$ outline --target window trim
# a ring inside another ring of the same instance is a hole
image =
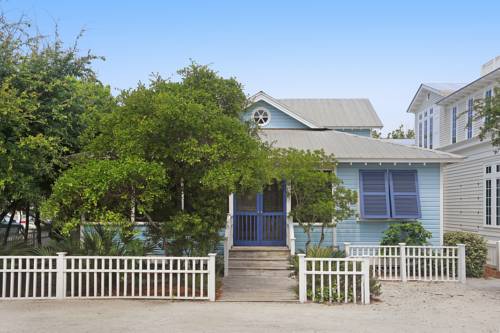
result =
[[[470,140],[474,137],[473,128],[474,123],[473,125],[474,113],[473,115],[474,107],[474,98],[470,96],[467,100],[467,116],[466,135],[466,140]]]
[[[483,198],[483,226],[490,228],[500,228],[500,218],[499,214],[500,212],[497,205],[498,201],[499,188],[500,184],[500,172],[497,167],[500,163],[486,163],[482,165],[483,169],[483,186],[482,190]],[[491,224],[487,224],[487,216],[486,212],[487,204],[486,187],[486,183],[489,180],[491,184],[490,188],[491,192],[490,196],[491,202],[490,206],[491,212],[490,216],[491,218]],[[491,168],[491,172],[487,174],[487,168]]]
[[[451,124],[451,143],[453,144],[457,142],[457,120],[458,108],[456,105],[452,107],[452,115]]]
[[[257,107],[252,113],[252,120],[257,126],[262,127],[266,127],[270,124],[271,120],[271,111],[264,107]],[[256,112],[263,111],[267,113],[267,122],[263,124],[259,124],[255,119]]]

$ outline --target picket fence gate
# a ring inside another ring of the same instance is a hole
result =
[[[369,262],[368,259],[358,258],[309,258],[302,254],[298,254],[299,264],[299,302],[303,303],[307,301],[334,303],[353,303],[370,304]]]
[[[192,300],[206,300],[215,301],[215,262],[216,254],[210,254],[206,257],[159,257],[111,256],[66,256],[66,253],[58,253],[57,256],[0,256],[0,299],[60,299],[77,298],[86,299],[113,298]]]
[[[375,245],[352,245],[349,243],[344,243],[346,256],[350,258],[363,258],[368,259],[372,274],[381,280],[392,281],[427,281],[458,282],[465,283],[466,279],[465,254],[465,244],[457,244],[457,246],[408,246],[404,243],[395,246]]]

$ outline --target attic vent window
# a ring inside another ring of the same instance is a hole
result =
[[[253,118],[256,124],[261,125],[259,126],[264,126],[268,125],[271,117],[268,111],[264,109],[257,109],[253,114]]]

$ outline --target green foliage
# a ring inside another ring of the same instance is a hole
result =
[[[413,222],[407,222],[397,223],[391,224],[385,232],[380,245],[397,245],[400,243],[406,243],[406,245],[424,245],[428,244],[428,239],[432,238],[432,233],[428,231],[424,228],[420,222],[417,221]]]
[[[288,149],[277,149],[273,151],[273,160],[276,179],[286,179],[290,189],[290,194],[292,201],[290,216],[301,225],[308,236],[307,249],[311,242],[311,232],[315,223],[321,224],[321,237],[318,245],[320,248],[324,238],[324,232],[327,227],[331,227],[353,215],[355,211],[350,207],[358,201],[356,192],[344,187],[341,180],[337,177],[333,171],[335,167],[335,160],[333,156],[327,155],[322,151],[303,151],[292,148]]]
[[[406,133],[404,130],[404,126],[401,124],[398,128],[387,134],[387,138],[390,139],[414,139],[415,137],[415,133],[413,129],[407,129]]]
[[[484,122],[481,127],[479,135],[480,139],[483,140],[490,137],[492,145],[498,149],[496,150],[500,149],[500,88],[495,86],[493,96],[488,98],[480,99],[476,99],[474,102],[474,111],[475,113],[474,120],[484,119]]]
[[[153,245],[137,238],[137,233],[133,229],[133,225],[129,223],[120,227],[108,225],[88,225],[82,226],[83,230],[81,239],[71,235],[59,237],[58,239],[52,240],[45,246],[33,249],[33,252],[38,255],[54,255],[58,252],[65,252],[69,255],[117,256],[142,256],[150,254],[154,249]]]
[[[56,227],[63,226],[66,233],[70,231],[84,218],[88,221],[119,225],[124,221],[130,221],[130,211],[136,208],[141,213],[150,213],[155,202],[163,200],[166,194],[167,179],[164,168],[158,163],[143,161],[137,158],[127,158],[122,160],[92,160],[76,165],[69,169],[59,178],[54,186],[52,195],[43,207],[44,214],[55,222]]]
[[[482,277],[484,273],[484,265],[486,264],[487,252],[487,242],[479,235],[474,233],[459,231],[454,232],[448,232],[444,234],[444,245],[450,246],[454,246],[457,244],[465,244],[466,260],[466,274],[470,277]]]
[[[371,137],[373,138],[380,139],[382,136],[381,132],[376,130],[372,130],[371,133]]]

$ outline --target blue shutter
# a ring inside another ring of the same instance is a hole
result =
[[[360,198],[361,218],[390,218],[389,192],[387,171],[383,170],[382,171],[368,170],[360,170]]]
[[[391,196],[392,218],[421,218],[419,193],[418,188],[418,179],[416,170],[390,170],[390,188]]]

